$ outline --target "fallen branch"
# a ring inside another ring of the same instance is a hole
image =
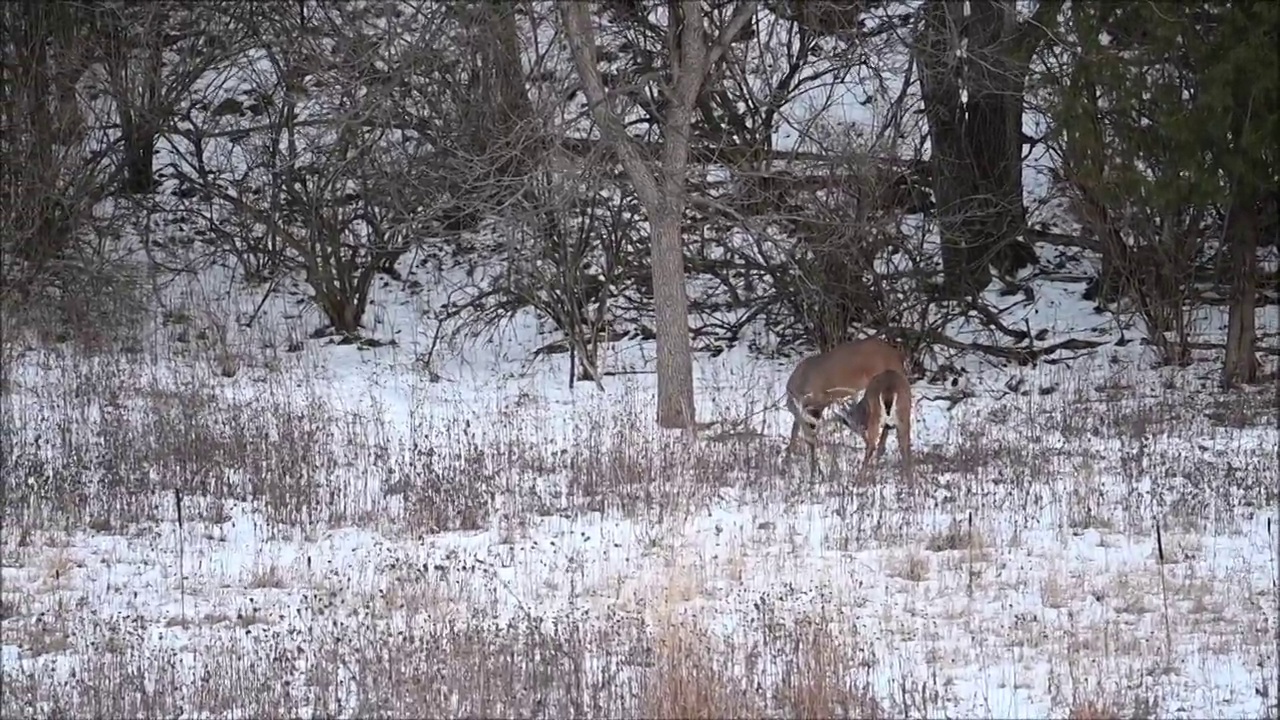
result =
[[[1225,352],[1225,344],[1221,344],[1202,342],[1187,342],[1185,345],[1187,349],[1198,351],[1220,351]],[[1260,353],[1280,357],[1280,348],[1267,347],[1261,346],[1255,346],[1254,351]]]
[[[1042,348],[1028,347],[1004,347],[982,343],[960,341],[935,330],[922,331],[900,327],[887,329],[885,334],[914,343],[923,341],[925,344],[936,345],[963,352],[976,352],[986,355],[1016,362],[1023,365],[1032,364],[1041,359],[1063,350],[1093,350],[1107,343],[1106,342],[1071,338]]]
[[[1280,304],[1280,294],[1268,292],[1264,289],[1257,289],[1255,296],[1255,307],[1264,307],[1272,305]],[[1232,298],[1221,295],[1205,293],[1196,298],[1201,305],[1228,306],[1232,303]]]
[[[1092,238],[1067,234],[1041,228],[1028,227],[1023,230],[1023,238],[1031,243],[1040,242],[1061,247],[1073,247],[1093,251],[1101,252],[1101,244],[1096,240]]]

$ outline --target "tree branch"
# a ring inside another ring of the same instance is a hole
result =
[[[602,134],[609,140],[627,171],[635,180],[635,189],[643,204],[655,208],[659,199],[656,192],[656,178],[646,165],[618,116],[607,104],[607,94],[597,64],[595,35],[591,26],[587,2],[564,2],[559,5],[560,16],[565,27],[567,41],[583,87],[593,119],[599,126]]]

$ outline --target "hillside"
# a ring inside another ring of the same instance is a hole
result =
[[[203,320],[173,310],[140,354],[82,357],[68,350],[26,350],[10,368],[6,438],[9,477],[4,552],[5,708],[10,713],[227,714],[518,714],[535,702],[551,713],[680,714],[702,702],[720,712],[882,707],[888,713],[1047,715],[1084,701],[1172,716],[1258,716],[1274,665],[1276,406],[1269,392],[1218,396],[1211,364],[1151,371],[1140,343],[1116,347],[1107,325],[1068,288],[1041,283],[1028,321],[1056,336],[1091,337],[1108,343],[1067,366],[977,367],[962,389],[916,384],[913,437],[923,479],[905,486],[888,469],[862,488],[848,482],[861,455],[856,442],[829,428],[828,476],[814,480],[780,458],[790,417],[777,401],[789,365],[736,349],[696,363],[699,411],[722,424],[695,440],[652,428],[652,375],[619,375],[568,390],[566,355],[531,358],[538,322],[523,317],[483,344],[436,347],[431,378],[422,365],[422,299],[388,288],[378,295],[371,335],[397,341],[376,349],[301,339],[308,327],[282,300],[264,307],[254,328],[218,341]],[[211,314],[257,305],[254,293],[215,294],[224,282],[204,277],[186,292]],[[608,366],[645,368],[652,344],[620,341]]]

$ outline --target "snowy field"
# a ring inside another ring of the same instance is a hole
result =
[[[782,457],[791,418],[780,402],[791,361],[763,361],[740,348],[695,362],[699,419],[717,423],[697,435],[656,430],[652,343],[624,341],[608,349],[605,384],[568,384],[568,355],[533,355],[554,338],[529,315],[482,338],[439,338],[435,319],[448,279],[399,267],[424,293],[384,280],[367,314],[370,337],[395,343],[368,348],[309,337],[319,320],[300,288],[268,295],[215,270],[166,283],[162,301],[123,350],[95,352],[6,329],[0,341],[2,528],[0,535],[0,717],[32,717],[682,717],[1276,718],[1280,587],[1276,387],[1225,394],[1216,389],[1219,358],[1203,352],[1189,369],[1153,369],[1150,349],[1080,298],[1084,285],[1034,280],[1035,303],[1004,315],[1008,326],[1046,332],[1040,346],[1075,337],[1103,345],[1067,363],[1007,367],[975,357],[954,360],[969,371],[958,384],[913,386],[916,479],[900,480],[893,441],[871,482],[855,485],[861,441],[836,427],[825,427],[821,477]],[[1196,316],[1196,339],[1222,343],[1224,308]],[[1046,159],[1033,157],[1024,175],[1029,197],[1044,193]],[[1258,311],[1261,345],[1280,345],[1275,307]],[[229,72],[206,99],[263,81]],[[849,102],[814,92],[802,102],[823,107]]]
[[[834,426],[824,429],[824,476],[813,478],[781,457],[790,418],[779,402],[789,363],[754,359],[739,349],[696,364],[699,418],[720,423],[696,437],[653,427],[653,375],[620,374],[568,390],[565,354],[528,360],[529,349],[545,343],[532,319],[494,330],[494,337],[427,348],[429,307],[388,286],[371,309],[372,335],[397,344],[370,349],[305,338],[315,321],[284,295],[268,302],[251,330],[237,327],[262,298],[207,279],[188,287],[135,352],[88,355],[5,339],[3,598],[3,716],[152,717],[749,717],[1276,717],[1277,678],[1277,409],[1273,386],[1230,395],[1215,390],[1216,360],[1179,370],[1153,370],[1141,343],[1110,344],[1067,365],[1003,368],[970,358],[968,380],[952,387],[914,386],[918,478],[900,482],[892,442],[875,481],[855,486],[861,442]],[[1116,321],[1078,300],[1080,286],[1039,284],[1031,329],[1113,342]],[[605,363],[615,370],[651,364],[652,346],[622,342]],[[1222,316],[1200,322],[1206,338],[1220,331]]]

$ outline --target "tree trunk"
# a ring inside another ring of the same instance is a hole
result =
[[[15,175],[12,189],[16,201],[13,206],[17,212],[16,255],[32,264],[34,273],[41,272],[46,263],[60,256],[68,244],[65,224],[69,219],[64,212],[66,208],[58,191],[57,167],[54,158],[53,120],[48,103],[49,91],[49,56],[46,39],[53,31],[53,9],[37,2],[23,2],[15,20],[13,76],[16,86],[13,90],[15,105],[21,108],[12,119],[23,142],[15,143],[13,148],[20,161],[7,169]]]
[[[153,193],[157,185],[154,169],[154,160],[156,140],[156,133],[139,125],[135,117],[125,127],[125,132],[123,137],[125,173],[123,189],[126,195],[143,195]]]
[[[941,243],[944,294],[950,297],[973,297],[982,292],[991,281],[991,264],[1023,228],[1021,165],[1021,119],[1025,79],[1031,55],[1061,7],[1061,2],[1040,2],[1034,16],[1019,26],[1010,0],[969,0],[970,14],[965,17],[965,2],[949,1],[927,3],[922,10],[921,26],[914,52],[919,71],[931,146],[931,164]],[[967,40],[967,52],[963,60],[957,57],[961,40]],[[968,88],[968,99],[961,100],[961,87]]]
[[[1257,278],[1257,252],[1258,238],[1263,225],[1260,206],[1265,194],[1266,180],[1271,173],[1259,172],[1255,167],[1238,167],[1231,184],[1232,192],[1224,233],[1229,244],[1231,266],[1233,272],[1225,356],[1220,384],[1225,389],[1241,384],[1252,384],[1258,381],[1259,365],[1256,355],[1255,301]],[[1231,135],[1237,143],[1242,143],[1253,117],[1254,87],[1250,81],[1237,76],[1232,86],[1233,108],[1230,125]]]
[[[981,0],[971,3],[971,13],[966,25],[973,60],[967,65],[968,97],[964,127],[964,146],[971,160],[973,197],[965,218],[970,221],[966,235],[967,273],[973,292],[980,293],[992,279],[990,269],[997,256],[1011,246],[1023,227],[1021,171],[1021,123],[1025,68],[1021,68],[1009,47],[1015,28],[1014,7],[1004,0]]]
[[[480,3],[472,19],[481,35],[479,42],[483,58],[482,63],[490,88],[494,126],[484,128],[480,148],[495,141],[501,144],[505,158],[496,169],[497,176],[506,180],[521,177],[528,173],[534,155],[539,151],[535,137],[545,131],[542,125],[530,123],[534,115],[522,62],[516,4],[511,2]]]
[[[596,122],[615,149],[633,185],[650,224],[658,383],[657,424],[665,428],[691,428],[696,422],[692,375],[692,352],[688,326],[688,305],[681,226],[684,207],[692,112],[707,71],[756,12],[757,2],[741,2],[711,48],[706,43],[699,1],[680,3],[680,13],[672,13],[672,32],[676,26],[675,15],[685,16],[678,37],[669,34],[670,80],[675,90],[664,111],[661,163],[657,174],[650,170],[616,113],[608,105],[607,93],[596,63],[595,40],[585,2],[562,3],[560,9],[571,53]]]
[[[673,37],[679,39],[679,50],[673,40],[669,48],[675,93],[674,102],[668,103],[664,112],[659,206],[650,215],[653,254],[652,265],[657,343],[657,369],[659,390],[657,424],[664,428],[686,428],[696,425],[692,369],[692,351],[688,320],[688,299],[684,261],[682,222],[686,203],[688,162],[693,111],[708,67],[708,51],[703,36],[700,3],[687,1],[670,7]]]
[[[972,174],[967,167],[963,150],[965,111],[961,98],[959,67],[954,50],[953,34],[958,40],[958,29],[962,21],[963,2],[930,2],[923,8],[919,43],[915,49],[930,139],[930,165],[938,218],[944,278],[944,293],[951,297],[963,296],[968,255],[962,223],[967,199],[973,195]]]
[[[691,343],[688,322],[688,301],[685,277],[681,214],[667,202],[665,207],[658,214],[650,213],[652,245],[652,269],[655,311],[655,326],[657,350],[656,366],[658,387],[657,424],[664,428],[691,428],[696,421],[696,407],[694,401]]]
[[[1257,263],[1256,249],[1258,233],[1258,206],[1249,187],[1239,187],[1234,194],[1229,212],[1226,233],[1229,244],[1233,276],[1231,291],[1226,351],[1220,384],[1224,390],[1240,384],[1254,384],[1258,380],[1259,366],[1255,351],[1256,330],[1255,323],[1255,306]]]

